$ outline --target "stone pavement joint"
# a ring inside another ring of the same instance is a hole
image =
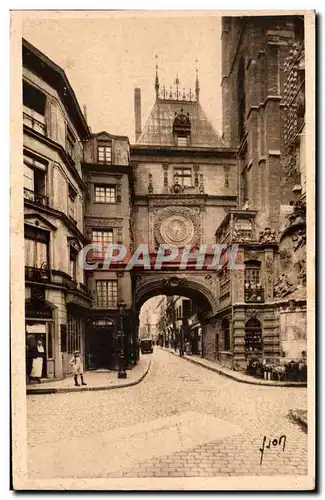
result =
[[[74,386],[74,381],[73,376],[58,380],[50,381],[34,387],[28,386],[26,391],[28,395],[34,395],[76,392],[81,392],[105,390],[127,387],[135,385],[141,382],[147,374],[149,370],[151,362],[149,359],[141,359],[135,367],[131,370],[127,370],[127,379],[117,379],[117,371],[97,372],[93,372],[91,371],[85,372],[84,376],[87,386]]]
[[[255,385],[264,386],[292,387],[307,387],[307,382],[283,381],[273,381],[258,379],[254,377],[241,372],[237,372],[221,365],[215,362],[208,360],[197,355],[187,355],[185,354],[181,357],[180,357],[178,352],[176,352],[172,349],[168,348],[162,348],[171,353],[194,364],[201,366],[217,373],[224,376],[235,380],[239,382],[244,383]]]

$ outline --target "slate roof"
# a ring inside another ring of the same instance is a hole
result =
[[[189,117],[191,122],[191,147],[225,147],[223,140],[216,132],[207,118],[199,102],[200,101],[189,101],[157,98],[146,124],[136,144],[141,145],[175,146],[175,141],[173,135],[173,122],[175,117],[175,113],[180,113],[182,109],[185,114],[189,113]]]

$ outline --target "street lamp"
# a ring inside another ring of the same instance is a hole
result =
[[[120,313],[120,343],[119,362],[118,377],[119,379],[123,379],[127,378],[127,374],[125,370],[125,363],[124,342],[124,328],[123,323],[124,311],[126,307],[126,305],[122,300],[118,305]]]

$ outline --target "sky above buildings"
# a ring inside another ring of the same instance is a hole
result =
[[[177,74],[181,82],[179,87],[194,90],[196,61],[198,60],[199,77],[201,90],[200,97],[201,104],[208,118],[216,130],[221,134],[221,19],[216,14],[197,12],[150,13],[146,14],[134,12],[89,12],[86,18],[83,12],[72,12],[59,13],[42,11],[37,13],[26,12],[23,24],[23,36],[58,65],[64,69],[81,107],[87,105],[87,118],[93,132],[106,131],[113,134],[129,136],[130,142],[134,142],[134,87],[141,87],[142,111],[142,129],[152,109],[155,98],[154,87],[156,54],[158,58],[160,85],[168,88],[173,84]]]

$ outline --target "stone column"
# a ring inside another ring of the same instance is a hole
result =
[[[265,298],[265,303],[273,302],[274,277],[275,271],[274,266],[273,249],[265,249],[264,258],[264,276]]]
[[[245,306],[243,305],[241,306],[235,306],[233,310],[233,342],[234,364],[234,369],[240,370],[244,369],[246,365],[245,354]]]

